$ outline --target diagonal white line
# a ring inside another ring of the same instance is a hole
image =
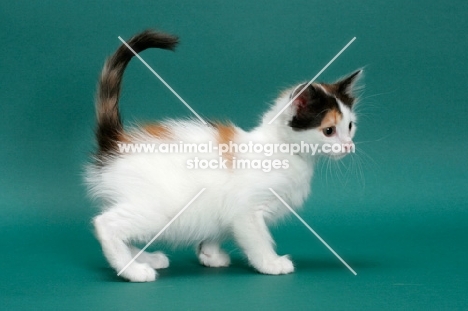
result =
[[[271,188],[268,189],[288,208],[305,226],[323,243],[340,261],[355,275],[357,275],[357,273],[339,256],[322,238],[304,221],[287,203]]]
[[[185,207],[180,210],[160,231],[139,251],[125,267],[121,269],[119,273],[117,274],[118,276],[126,270],[146,249],[164,232],[181,214],[206,190],[206,188],[203,188],[195,197],[191,199],[191,201],[187,203]]]
[[[157,73],[143,60],[144,59],[130,47],[125,40],[124,40],[119,36],[118,38],[122,43],[126,45],[129,50],[151,71],[171,92],[196,116],[202,123],[206,125],[206,121],[202,118],[200,116],[180,95]]]
[[[339,51],[316,75],[301,89],[302,90],[295,95],[287,104],[271,121],[270,120],[268,124],[272,124],[277,117],[287,109],[291,104],[295,100],[299,97],[301,93],[319,77],[336,59],[353,43],[356,38],[357,37],[353,37],[350,42]]]

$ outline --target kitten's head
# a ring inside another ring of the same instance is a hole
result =
[[[310,85],[304,90],[305,84],[299,85],[287,93],[289,97],[288,101],[295,97],[300,91],[300,94],[287,109],[279,122],[288,127],[287,133],[289,141],[295,143],[302,143],[317,144],[322,146],[322,152],[336,159],[343,157],[350,152],[349,148],[354,148],[353,139],[356,129],[356,117],[353,109],[356,102],[356,98],[354,94],[356,82],[361,75],[362,69],[332,84],[327,84],[319,83]],[[342,147],[339,151],[338,145]]]

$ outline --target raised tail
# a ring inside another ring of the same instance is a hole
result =
[[[97,125],[96,136],[99,150],[98,154],[102,156],[113,153],[117,147],[117,143],[123,132],[123,127],[118,106],[123,74],[126,67],[134,55],[133,53],[126,45],[122,44],[111,57],[107,59],[102,71],[98,86],[96,109],[97,117]],[[149,48],[157,48],[169,50],[173,50],[178,42],[178,38],[174,36],[151,30],[147,30],[132,37],[127,43],[137,54]]]

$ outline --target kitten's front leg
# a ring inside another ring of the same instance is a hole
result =
[[[250,264],[260,272],[266,274],[271,274],[275,275],[292,273],[294,270],[293,262],[286,256],[278,256],[273,248],[274,243],[264,219],[263,211],[259,210],[243,216],[235,221],[233,225],[233,231],[236,241],[246,254]]]

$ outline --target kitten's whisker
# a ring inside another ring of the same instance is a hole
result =
[[[352,171],[354,166],[354,160],[352,156],[350,161],[350,163],[351,164],[346,166],[346,186],[350,180],[352,175]]]
[[[365,96],[360,95],[359,100],[361,101],[371,98],[384,95],[392,94],[398,91],[397,90],[397,89],[394,90],[386,92],[378,93]]]
[[[343,168],[346,168],[345,164],[341,161],[334,161],[339,163],[336,164],[337,168],[338,166],[339,178],[343,186],[346,184],[343,184],[343,180],[345,176],[345,173],[343,173]]]
[[[379,138],[373,140],[361,141],[354,142],[354,145],[364,144],[368,143],[372,143],[379,142],[388,138],[396,134],[396,131],[395,131]]]
[[[363,188],[364,191],[365,189],[365,179],[362,166],[361,159],[358,155],[355,159],[356,161],[356,172],[358,177],[359,175],[359,179],[361,182],[361,184]]]
[[[360,148],[359,155],[361,155],[365,156],[368,160],[372,162],[372,164],[378,166],[378,164],[368,153],[361,149]]]

